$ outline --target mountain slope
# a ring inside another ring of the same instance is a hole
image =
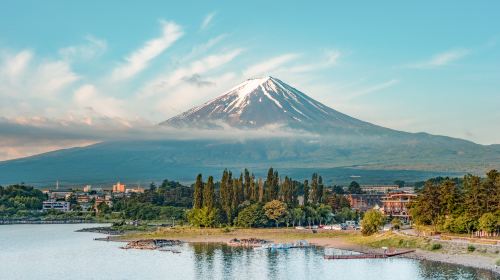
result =
[[[247,80],[217,98],[169,119],[161,124],[176,127],[216,127],[223,123],[233,127],[242,128],[258,128],[270,125],[279,125],[292,128],[298,128],[318,132],[332,131],[355,132],[363,132],[376,131],[384,133],[389,130],[357,119],[341,113],[311,98],[305,94],[274,77],[265,77]]]

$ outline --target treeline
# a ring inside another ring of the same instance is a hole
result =
[[[283,224],[293,225],[305,223],[310,224],[330,222],[334,217],[332,211],[344,212],[336,218],[341,219],[348,219],[357,215],[350,211],[348,202],[344,196],[335,194],[330,195],[325,188],[322,177],[315,173],[312,176],[311,181],[298,182],[287,176],[280,180],[278,172],[271,168],[269,168],[266,179],[257,178],[246,169],[237,177],[233,177],[232,171],[224,170],[220,182],[216,183],[211,175],[204,183],[201,173],[197,177],[194,185],[193,202],[193,208],[188,214],[188,220],[192,225],[208,227],[226,225],[235,225],[245,227],[260,227]],[[303,201],[298,201],[301,196]]]
[[[133,193],[130,197],[116,198],[113,201],[113,205],[110,209],[105,203],[100,204],[99,213],[103,216],[116,219],[149,220],[185,220],[185,208],[190,208],[192,204],[193,191],[191,187],[185,186],[175,181],[164,180],[158,187],[155,183],[151,183],[148,189],[143,193]]]
[[[487,173],[485,178],[480,178],[479,176],[469,175],[464,176],[462,180],[446,178],[439,178],[426,181],[419,193],[416,199],[411,206],[411,210],[412,218],[417,224],[433,226],[435,230],[457,233],[472,233],[470,232],[481,230],[487,233],[500,232],[500,173],[496,170],[492,170]]]
[[[13,185],[5,187],[0,186],[0,217],[22,217],[27,216],[30,212],[34,210],[38,210],[42,209],[42,202],[48,197],[40,191],[30,186],[20,185]]]

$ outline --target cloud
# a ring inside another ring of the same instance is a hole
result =
[[[99,93],[97,89],[94,85],[90,84],[85,84],[77,89],[74,94],[73,99],[74,103],[76,104],[77,108],[86,108],[91,110],[99,114],[110,118],[117,117],[125,118],[127,115],[124,110],[124,102],[115,98],[109,96],[105,96]]]
[[[145,69],[152,60],[161,54],[175,42],[183,36],[182,28],[174,22],[167,22],[161,21],[162,32],[161,36],[148,41],[139,49],[135,51],[125,58],[126,62],[114,69],[112,75],[112,80],[125,80],[131,78]]]
[[[376,92],[389,88],[399,83],[399,80],[395,79],[392,79],[387,81],[373,85],[371,85],[367,87],[354,92],[346,95],[345,97],[349,100],[370,94]]]
[[[178,68],[172,72],[171,72],[166,75],[162,75],[151,81],[140,91],[139,96],[143,98],[152,96],[159,92],[165,93],[167,89],[171,90],[183,82],[185,82],[186,77],[188,78],[196,74],[201,75],[226,64],[233,60],[243,52],[243,49],[239,48],[221,53],[209,55],[192,62],[187,66]]]
[[[200,29],[200,30],[204,30],[208,28],[216,14],[217,13],[213,12],[206,15],[201,24]]]
[[[287,53],[282,55],[271,58],[257,64],[255,64],[249,67],[244,71],[244,75],[248,78],[251,78],[256,76],[265,75],[265,76],[270,75],[272,71],[277,69],[289,62],[298,58],[300,55],[293,53]]]
[[[0,62],[0,96],[9,97],[20,100],[31,97],[42,98],[52,97],[81,78],[72,70],[69,62],[62,60],[53,60],[37,59],[32,51],[27,50],[23,50],[14,54],[10,53],[5,55]]]
[[[97,38],[91,35],[85,36],[85,44],[78,45],[66,47],[59,50],[59,54],[66,60],[70,60],[71,61],[76,60],[80,60],[84,61],[88,60],[93,59],[102,55],[107,49],[107,44],[105,40]]]
[[[215,84],[214,83],[210,81],[206,80],[203,80],[203,79],[200,75],[196,74],[191,75],[193,76],[188,77],[184,77],[182,80],[188,83],[196,86],[199,87],[211,86]]]
[[[454,49],[443,52],[435,55],[428,60],[421,62],[407,65],[408,68],[423,69],[430,68],[435,68],[447,65],[460,59],[470,54],[470,50],[462,48],[458,49]]]
[[[337,64],[338,60],[341,56],[341,52],[337,50],[326,50],[322,59],[321,62],[314,63],[310,63],[299,65],[294,66],[287,68],[288,73],[289,72],[296,73],[302,73],[320,70],[325,69],[329,67],[331,67]]]

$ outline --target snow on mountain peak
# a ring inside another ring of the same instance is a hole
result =
[[[270,76],[247,79],[222,95],[200,106],[193,108],[162,123],[160,125],[176,126],[212,126],[216,123],[222,122],[232,126],[243,128],[253,128],[273,124],[279,124],[294,127],[301,126],[318,127],[319,124],[330,126],[364,126],[368,124],[338,112],[308,96],[278,79]]]

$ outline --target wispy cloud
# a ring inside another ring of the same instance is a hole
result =
[[[59,50],[59,54],[66,60],[81,60],[85,61],[91,59],[101,56],[107,49],[107,42],[103,39],[98,38],[91,35],[85,36],[85,42],[84,44],[65,47]]]
[[[348,100],[356,98],[367,95],[373,93],[378,92],[383,90],[394,86],[400,82],[396,79],[392,79],[387,81],[380,83],[368,86],[359,90],[355,91],[352,93],[348,94],[345,96]]]
[[[202,75],[212,70],[220,67],[230,62],[242,53],[244,49],[238,48],[232,50],[206,56],[197,60],[193,61],[187,66],[178,68],[172,72],[164,74],[149,82],[139,94],[140,97],[146,97],[151,96],[159,92],[164,92],[168,89],[172,89],[180,84],[194,75]]]
[[[204,30],[208,28],[213,20],[216,14],[216,12],[212,12],[208,14],[207,14],[203,20],[200,27],[200,30]]]
[[[424,69],[429,68],[435,68],[444,66],[461,59],[466,56],[470,54],[470,50],[462,48],[454,49],[443,52],[435,55],[429,59],[425,61],[420,62],[407,65],[408,68]]]
[[[285,64],[298,58],[300,56],[295,53],[287,53],[282,55],[281,55],[270,58],[262,62],[253,65],[249,67],[244,71],[244,75],[249,78],[261,75],[271,75],[273,71],[278,69]]]
[[[320,70],[326,68],[331,67],[337,64],[338,60],[341,56],[341,52],[337,50],[326,50],[324,53],[323,57],[320,58],[323,59],[319,62],[313,63],[308,63],[300,65],[296,65],[291,67],[287,69],[289,72],[298,73],[302,73]]]
[[[174,22],[169,22],[161,21],[162,32],[161,36],[148,41],[139,49],[135,51],[125,58],[125,63],[124,63],[113,70],[112,77],[115,80],[123,80],[131,78],[145,69],[152,60],[161,54],[175,42],[183,36],[182,28]]]

